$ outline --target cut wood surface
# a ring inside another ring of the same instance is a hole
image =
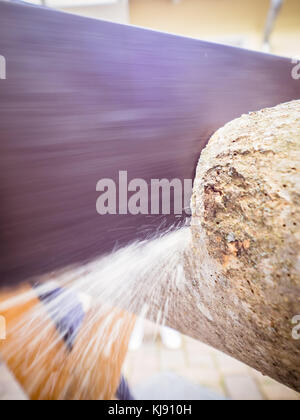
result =
[[[198,307],[200,316],[195,316],[195,331],[191,324],[192,335],[218,348],[279,381],[299,391],[300,387],[300,340],[293,338],[293,318],[300,313],[300,101],[294,101],[277,107],[245,115],[221,128],[212,138],[200,158],[196,176],[192,201],[192,244],[186,255],[186,275],[198,290]]]

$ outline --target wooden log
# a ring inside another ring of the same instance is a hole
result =
[[[227,353],[296,390],[300,391],[300,342],[297,338],[295,323],[300,312],[300,100],[246,115],[228,124],[214,135],[201,155],[196,176],[192,201],[192,244],[186,255],[186,277],[196,284],[198,308],[202,314],[198,321],[203,325],[197,328],[192,335]]]

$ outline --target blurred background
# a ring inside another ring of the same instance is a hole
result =
[[[300,57],[300,0],[181,0],[31,0],[30,3],[41,4],[68,12],[91,17],[140,26],[166,32],[257,50],[264,50],[268,49],[275,54],[292,57]],[[270,34],[270,45],[266,45]]]
[[[29,2],[84,16],[140,26],[157,30],[245,48],[270,52],[276,54],[295,58],[300,57],[300,0],[140,0],[29,0]],[[138,398],[156,398],[157,381],[161,384],[165,379],[167,384],[173,383],[172,389],[167,390],[164,397],[174,398],[174,391],[180,398],[198,399],[205,394],[202,387],[222,397],[236,399],[267,399],[271,400],[282,399],[300,399],[300,395],[221,353],[203,344],[186,337],[173,335],[156,329],[151,323],[145,323],[135,335],[123,370]]]

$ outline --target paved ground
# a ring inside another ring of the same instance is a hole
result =
[[[206,387],[224,397],[236,400],[300,400],[300,395],[295,392],[239,362],[210,347],[183,336],[183,344],[181,349],[172,351],[165,349],[159,339],[155,339],[153,333],[153,328],[147,324],[145,340],[142,348],[137,351],[129,353],[125,365],[125,373],[133,389],[137,386],[149,381],[155,375],[166,372],[170,372],[178,375],[188,380],[192,383]]]
[[[186,397],[190,399],[204,398],[211,391],[221,397],[246,400],[300,400],[300,395],[268,378],[239,362],[203,344],[183,336],[183,344],[181,349],[173,351],[165,349],[159,339],[154,339],[153,326],[147,325],[146,334],[143,346],[137,352],[129,352],[125,365],[124,371],[133,389],[138,391],[137,397],[142,395],[145,400],[148,388],[155,392],[163,383],[170,384],[170,377],[174,391],[167,393],[178,399]],[[4,365],[0,363],[0,400],[15,399],[25,399],[24,394]]]
[[[187,402],[197,400],[224,400],[225,398],[218,393],[212,391],[207,387],[200,386],[185,378],[174,373],[163,372],[165,373],[160,373],[153,376],[148,381],[144,381],[143,384],[135,386],[132,391],[136,400],[173,401],[183,400]]]

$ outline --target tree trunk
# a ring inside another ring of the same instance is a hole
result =
[[[237,358],[267,375],[299,391],[300,385],[300,329],[297,325],[300,320],[300,121],[300,100],[246,115],[228,124],[212,137],[199,162],[192,201],[192,247],[187,253],[187,277],[197,283],[200,318],[197,322],[202,324],[201,329],[197,328],[192,335]]]

